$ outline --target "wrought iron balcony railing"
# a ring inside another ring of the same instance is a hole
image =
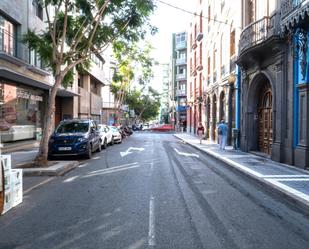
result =
[[[307,0],[282,0],[281,3],[280,9],[281,11],[281,19],[283,19],[289,15],[290,13],[299,8],[301,8],[304,4],[309,3],[309,1]]]
[[[240,49],[240,53],[249,48],[263,42],[273,35],[274,35],[274,26],[270,17],[266,17],[254,22],[249,25],[243,30],[241,34],[239,47]]]

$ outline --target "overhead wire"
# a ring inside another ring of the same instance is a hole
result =
[[[163,1],[161,0],[155,0],[158,2],[168,6],[175,9],[179,10],[188,14],[194,15],[195,16],[199,16],[205,19],[214,21],[215,22],[220,23],[231,26],[230,22],[229,24],[228,21],[229,20],[223,21],[217,19],[202,15],[196,13],[185,9],[171,4]]]

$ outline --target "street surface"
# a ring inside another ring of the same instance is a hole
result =
[[[0,249],[39,249],[88,248],[98,249],[145,248],[158,248],[193,249],[197,248],[232,249],[266,248],[277,249],[294,249],[309,248],[309,218],[296,209],[268,193],[248,179],[232,171],[228,167],[180,141],[171,134],[143,133],[139,132],[124,140],[122,144],[111,146],[99,153],[94,154],[92,160],[82,160],[81,166],[61,177],[56,177],[45,184],[27,193],[24,197],[24,202],[0,218]]]

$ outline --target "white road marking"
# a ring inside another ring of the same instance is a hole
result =
[[[186,157],[195,157],[199,158],[199,155],[195,154],[192,154],[178,151],[175,147],[174,150],[178,153],[176,154],[182,155]]]
[[[111,168],[103,171],[103,169],[101,172],[93,173],[93,172],[88,174],[88,175],[81,177],[84,178],[88,178],[94,176],[100,175],[109,174],[122,171],[126,170],[140,167],[140,165],[136,165],[134,166],[135,165],[131,166],[115,169]]]
[[[31,187],[28,189],[24,191],[23,192],[24,196],[25,195],[36,188],[40,186],[45,184],[54,179],[54,177],[50,177],[52,178],[49,178],[40,183],[36,185]]]
[[[149,246],[154,246],[156,245],[155,238],[155,205],[154,207],[155,198],[152,196],[151,195],[149,206],[149,225],[148,242]]]
[[[71,182],[78,178],[78,176],[74,176],[72,177],[68,178],[62,182],[66,183]]]
[[[309,178],[279,178],[269,179],[269,178],[265,180],[280,181],[302,181],[306,182],[304,181],[309,181]]]
[[[267,178],[309,178],[309,175],[265,175],[262,177]]]
[[[131,147],[127,149],[128,150],[124,152],[120,152],[121,157],[127,156],[128,155],[132,153],[134,152],[132,151],[138,151],[140,152],[146,150],[143,148]]]

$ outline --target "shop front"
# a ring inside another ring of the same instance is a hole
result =
[[[22,85],[4,81],[0,82],[0,129],[1,141],[5,143],[23,140],[35,139],[39,139],[41,134],[42,126],[43,91],[39,89],[35,89]]]

